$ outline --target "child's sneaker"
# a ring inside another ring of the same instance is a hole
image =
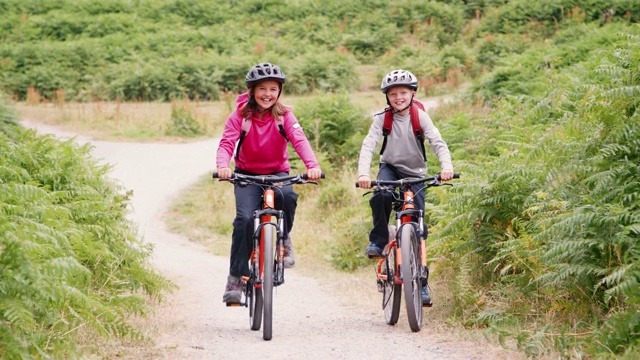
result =
[[[365,252],[369,257],[369,258],[382,257],[383,257],[383,251],[380,247],[373,243],[371,243],[366,247]]]
[[[240,303],[243,284],[241,278],[236,277],[229,274],[226,287],[223,296],[223,302],[228,303]]]
[[[284,256],[283,260],[284,268],[293,268],[295,265],[295,261],[294,252],[292,244],[292,239],[290,234],[288,234],[287,238],[284,239]]]
[[[423,307],[430,307],[433,305],[432,300],[428,292],[427,287],[429,286],[426,286],[422,287],[421,295],[422,299],[422,303]]]

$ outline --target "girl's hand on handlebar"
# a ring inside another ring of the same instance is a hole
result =
[[[452,179],[454,174],[454,173],[452,169],[443,169],[441,172],[440,176],[440,180],[443,181],[447,181]]]
[[[361,175],[358,179],[358,185],[360,188],[367,189],[371,188],[371,181],[370,177],[365,175]]]
[[[322,174],[322,172],[320,168],[313,168],[307,170],[307,178],[310,180],[317,180],[321,178]]]
[[[222,179],[231,178],[233,172],[232,171],[230,168],[220,168],[216,170],[216,171],[218,175],[218,178]]]

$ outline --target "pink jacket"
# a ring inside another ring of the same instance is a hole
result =
[[[267,112],[261,120],[256,116],[251,116],[252,125],[250,130],[246,135],[240,148],[239,158],[234,158],[236,168],[250,173],[263,175],[279,172],[290,172],[289,157],[287,149],[288,142],[280,133],[271,112]],[[217,168],[228,168],[242,131],[242,122],[241,109],[248,100],[248,94],[244,93],[237,98],[236,103],[237,107],[226,121],[221,140],[218,147],[216,159]],[[297,120],[291,111],[287,111],[283,117],[283,124],[287,138],[308,169],[319,168],[318,163],[310,144]]]

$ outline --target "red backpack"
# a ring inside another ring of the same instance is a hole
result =
[[[425,140],[423,131],[420,125],[418,109],[425,111],[425,107],[422,103],[415,99],[413,99],[412,104],[410,108],[410,116],[412,128],[414,134],[417,140],[421,147],[423,157],[426,161],[426,156],[424,144],[424,140]],[[385,114],[383,126],[383,134],[384,138],[380,153],[381,156],[386,148],[387,137],[390,133],[392,129],[394,112],[392,110],[390,106],[384,110]]]

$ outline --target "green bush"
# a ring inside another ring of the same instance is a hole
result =
[[[368,117],[364,116],[366,111],[357,107],[350,102],[350,97],[346,92],[336,94],[329,94],[299,102],[296,108],[296,114],[301,124],[305,129],[306,134],[316,151],[326,152],[331,163],[338,168],[351,163],[357,159],[363,138],[361,134],[367,129]]]
[[[356,73],[354,60],[349,56],[329,53],[323,56],[306,56],[303,58],[294,59],[298,61],[283,61],[283,70],[287,76],[287,91],[296,94],[302,94],[318,92],[338,92],[344,90],[353,90],[359,86],[359,78]]]
[[[219,1],[142,1],[110,0],[99,3],[91,0],[73,1],[42,0],[35,2],[8,0],[0,4],[4,16],[0,21],[0,77],[3,89],[16,99],[25,100],[27,89],[32,86],[41,94],[49,94],[54,87],[63,86],[68,100],[114,99],[131,100],[169,100],[178,97],[216,99],[216,92],[242,91],[242,76],[253,63],[270,61],[286,65],[291,76],[292,93],[300,94],[356,88],[358,76],[353,73],[356,64],[381,64],[391,55],[391,68],[410,68],[427,78],[461,81],[466,79],[446,79],[448,69],[464,69],[465,76],[475,76],[483,71],[472,55],[464,52],[460,42],[464,39],[472,49],[477,38],[481,49],[480,64],[492,67],[500,57],[512,51],[521,52],[528,42],[545,40],[560,30],[584,23],[632,22],[637,20],[640,6],[631,0],[603,1],[486,1],[463,2],[413,1],[390,2],[366,0],[346,3],[336,0],[324,1],[322,8],[310,0],[283,3],[278,1],[231,4]],[[491,37],[510,33],[522,46],[492,42]],[[568,51],[564,55],[566,60],[582,56],[590,48],[577,45],[574,54]],[[250,21],[237,21],[249,13],[254,14]],[[37,82],[46,74],[51,83]],[[477,19],[474,9],[482,9]],[[403,48],[396,58],[397,48]]]
[[[2,92],[0,92],[0,131],[4,132],[12,130],[18,124],[17,119],[17,114],[14,109],[8,106],[8,101]]]
[[[432,42],[440,46],[457,41],[460,35],[460,29],[463,28],[463,9],[462,4],[455,4],[430,1],[405,1],[401,3],[393,3],[389,20],[394,22],[398,28],[406,30],[417,34],[421,40]]]
[[[338,269],[346,271],[353,271],[366,265],[370,264],[370,261],[363,251],[364,247],[368,242],[368,234],[372,225],[366,222],[359,221],[352,223],[345,223],[340,232],[336,235],[338,240],[330,245],[330,256],[329,261]]]
[[[173,101],[171,109],[171,119],[170,126],[166,132],[169,135],[189,137],[193,137],[201,135],[204,133],[204,127],[197,120],[191,109],[186,105]]]
[[[638,30],[619,36],[617,24],[606,28],[587,32],[581,41],[603,43],[585,56],[557,68],[529,67],[525,61],[520,63],[531,75],[521,83],[544,77],[546,81],[539,80],[535,91],[522,90],[521,94],[534,95],[539,101],[493,101],[494,109],[482,123],[487,138],[493,138],[494,156],[482,160],[482,166],[472,167],[449,201],[433,209],[429,215],[436,224],[446,224],[434,237],[434,249],[451,260],[450,266],[475,274],[463,288],[475,288],[494,300],[475,307],[472,312],[457,312],[483,326],[488,325],[502,336],[514,337],[531,357],[539,356],[552,346],[563,354],[587,352],[608,355],[637,354],[638,280],[640,276],[638,197],[640,190],[640,130],[638,114],[640,54]],[[546,328],[536,327],[534,331],[515,331],[529,317],[516,315],[546,316]],[[542,57],[550,52],[565,51],[562,47],[536,51]],[[459,304],[469,304],[460,294]],[[571,337],[568,333],[587,335]]]
[[[118,338],[141,339],[142,335],[129,321],[131,316],[146,315],[151,309],[149,300],[159,300],[170,284],[150,268],[151,245],[140,242],[136,227],[128,219],[130,194],[107,176],[109,168],[92,159],[90,145],[80,146],[71,141],[60,142],[51,136],[38,137],[33,130],[24,130],[16,125],[6,104],[0,102],[0,164],[0,294],[0,341],[4,359],[71,358],[98,350],[87,339],[105,339]]]

